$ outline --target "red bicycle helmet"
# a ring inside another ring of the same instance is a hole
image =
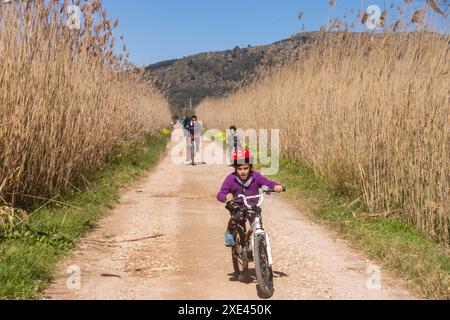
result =
[[[250,151],[247,149],[238,149],[233,152],[233,163],[236,167],[236,165],[249,164],[253,164],[253,158]]]

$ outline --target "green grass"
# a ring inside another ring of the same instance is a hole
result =
[[[108,164],[100,171],[90,175],[88,186],[79,191],[75,188],[66,195],[58,199],[58,204],[53,204],[45,207],[33,214],[28,225],[0,240],[0,299],[33,299],[39,297],[39,293],[47,287],[54,271],[56,263],[66,254],[73,249],[75,240],[93,228],[98,220],[106,214],[115,204],[119,196],[120,189],[133,181],[141,174],[152,167],[158,162],[165,150],[168,135],[148,136],[142,145],[133,147],[128,151],[122,154],[116,153],[108,159]]]
[[[350,241],[354,247],[363,251],[367,256],[393,272],[399,277],[405,279],[410,289],[420,296],[430,299],[450,299],[450,255],[449,249],[442,246],[420,232],[411,225],[398,218],[374,217],[369,217],[364,214],[364,207],[359,201],[348,207],[355,200],[340,196],[325,183],[314,175],[311,169],[292,161],[282,161],[280,172],[275,178],[287,185],[293,201],[316,222],[322,223],[335,230],[344,238]]]

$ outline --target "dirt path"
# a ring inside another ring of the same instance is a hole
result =
[[[162,162],[135,185],[124,193],[117,207],[99,223],[99,227],[80,241],[76,252],[60,264],[51,287],[43,295],[44,299],[222,299],[238,300],[257,299],[256,283],[246,284],[229,281],[232,270],[229,250],[223,246],[223,234],[229,217],[223,206],[214,199],[223,179],[230,173],[230,168],[222,165],[203,165],[194,167],[172,164],[169,153]],[[387,272],[381,271],[381,289],[368,289],[367,282],[370,275],[367,270],[373,263],[347,245],[332,233],[308,220],[280,195],[269,197],[262,209],[266,228],[270,234],[274,257],[275,287],[274,299],[415,299],[405,288],[404,284],[390,276]],[[67,282],[68,277],[67,268],[74,265],[79,267],[81,274],[81,289],[68,289]]]

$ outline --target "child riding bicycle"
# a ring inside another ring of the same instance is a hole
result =
[[[251,196],[259,194],[259,188],[266,186],[275,190],[275,192],[279,193],[283,192],[283,187],[277,183],[268,179],[259,173],[254,171],[253,170],[253,158],[249,150],[239,149],[234,152],[233,157],[233,164],[235,171],[226,178],[217,196],[217,201],[224,203],[239,196],[237,195]],[[235,245],[235,241],[232,232],[234,221],[233,216],[238,210],[239,205],[243,205],[243,201],[239,199],[234,201],[235,204],[227,205],[227,209],[230,211],[231,217],[226,231],[224,237],[224,243],[226,247],[231,247]],[[256,205],[257,200],[250,200],[249,205]]]

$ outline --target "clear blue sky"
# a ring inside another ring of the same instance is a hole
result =
[[[119,18],[119,25],[118,34],[124,34],[131,60],[139,66],[154,63],[159,61],[182,57],[201,52],[231,49],[237,45],[242,47],[267,44],[286,38],[293,34],[301,31],[301,25],[305,24],[306,31],[317,30],[330,20],[330,9],[327,0],[128,0],[104,0],[103,4],[110,18]],[[341,17],[347,15],[355,17],[360,7],[360,0],[336,0],[335,15]],[[373,4],[379,5],[383,8],[384,0],[364,0],[364,9]],[[397,3],[402,0],[386,0],[388,6],[392,3]],[[304,17],[301,21],[297,19],[299,12],[304,12]],[[354,9],[355,13],[351,14],[350,9]]]

